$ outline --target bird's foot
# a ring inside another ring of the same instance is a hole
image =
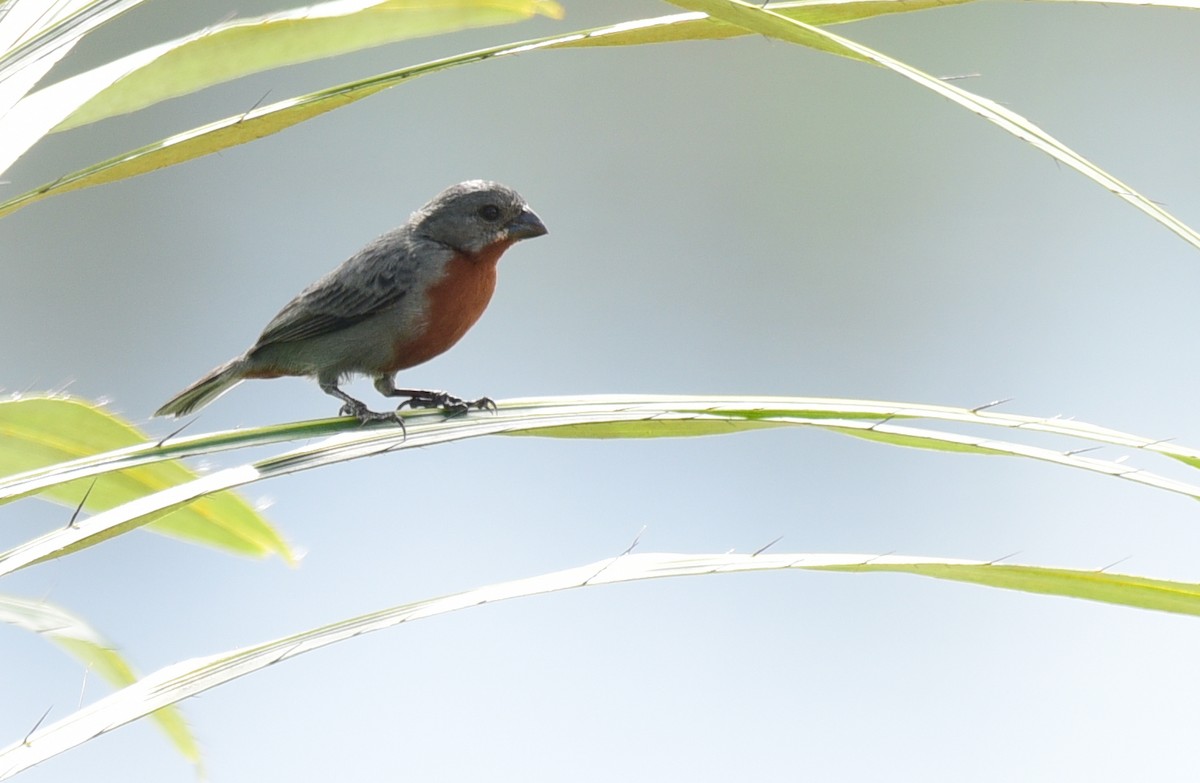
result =
[[[364,403],[356,400],[344,404],[339,411],[339,416],[352,416],[358,419],[362,424],[384,421],[399,424],[401,428],[406,429],[403,420],[396,412],[378,412],[368,409]]]
[[[415,395],[398,406],[397,411],[406,407],[413,409],[423,409],[442,408],[447,418],[462,415],[471,410],[483,410],[496,411],[496,406],[493,400],[487,397],[483,397],[473,400],[466,400],[441,391],[435,392],[430,391]]]

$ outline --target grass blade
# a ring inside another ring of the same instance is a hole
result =
[[[145,435],[128,423],[97,406],[71,399],[27,398],[0,402],[0,476],[9,476],[5,483],[46,472],[46,467],[66,462],[94,464],[97,453],[110,462],[115,454],[144,443]],[[202,503],[191,505],[159,519],[151,528],[157,532],[245,556],[261,557],[276,553],[289,562],[295,560],[284,538],[247,502],[232,492],[208,496]],[[29,492],[41,492],[43,497],[75,509],[86,499],[84,509],[90,512],[112,509],[137,498],[196,479],[196,474],[178,461],[161,461],[133,466],[113,465],[113,469],[29,488]],[[0,499],[1,503],[27,493],[16,493]]]
[[[201,126],[70,173],[0,204],[0,217],[47,197],[136,176],[261,138],[417,77],[442,70],[497,57],[545,49],[637,44],[720,38],[751,34],[744,28],[708,18],[706,14],[691,13],[645,19],[501,45],[420,64],[261,107]],[[782,3],[783,12],[816,21],[850,21],[878,14],[934,7],[931,0],[864,0],[860,2]]]
[[[969,92],[858,43],[759,6],[736,0],[670,0],[676,5],[704,13],[763,35],[854,58],[868,60],[895,72],[975,113],[1094,181],[1163,225],[1193,246],[1200,249],[1200,235],[1162,208],[1058,141],[1026,118],[990,100]]]
[[[0,621],[37,634],[50,641],[117,688],[133,684],[137,679],[133,670],[112,644],[91,626],[78,617],[60,607],[42,601],[36,602],[9,596],[0,596]],[[195,765],[200,759],[199,748],[179,710],[172,705],[153,712],[154,719],[183,756]]]
[[[513,399],[501,401],[498,407],[507,413],[540,416],[568,413],[639,412],[644,416],[626,423],[611,423],[605,428],[594,426],[578,433],[565,426],[538,435],[561,437],[656,437],[655,425],[642,423],[661,415],[707,413],[749,420],[788,418],[798,420],[841,419],[863,421],[876,425],[895,420],[919,419],[1045,433],[1106,445],[1161,454],[1200,469],[1200,452],[1167,439],[1153,439],[1103,428],[1070,419],[1003,413],[990,406],[972,408],[851,399],[796,397],[737,397],[702,395],[586,395],[582,396]],[[330,418],[194,435],[180,435],[83,457],[0,478],[0,504],[69,481],[79,481],[112,472],[172,459],[362,431],[357,422],[344,418]],[[46,406],[60,406],[52,416],[66,418],[73,415],[72,406],[89,404],[68,398],[38,398]],[[404,416],[428,415],[409,412]]]
[[[337,0],[273,15],[225,23],[190,36],[144,49],[64,80],[26,97],[0,116],[0,172],[4,171],[52,129],[66,129],[142,108],[162,100],[259,71],[415,37],[434,35],[464,28],[518,21],[540,10],[553,15],[561,10],[546,0],[445,0],[415,3],[410,0]]]
[[[687,555],[682,554],[627,554],[579,567],[528,578],[485,586],[460,593],[397,606],[250,647],[195,659],[170,666],[0,750],[0,781],[36,764],[163,707],[313,650],[413,621],[496,602],[578,588],[662,578],[757,571],[797,570],[904,573],[1033,593],[1077,598],[1123,606],[1194,616],[1200,615],[1200,585],[1111,573],[1019,565],[1003,565],[977,561],[883,555],[805,554],[755,554]]]
[[[144,0],[69,0],[47,7],[45,3],[32,0],[11,0],[0,5],[0,118],[4,117],[38,82],[57,63],[68,54],[84,35]],[[10,138],[5,137],[4,149],[15,142]]]
[[[57,132],[143,108],[157,102],[254,73],[405,40],[437,35],[464,29],[517,22],[539,14],[561,19],[562,9],[556,3],[541,0],[334,0],[275,14],[227,22],[153,48],[152,59],[138,52],[121,59],[140,66],[116,68],[126,74],[93,96],[53,129]],[[69,94],[71,78],[43,90]]]
[[[406,417],[407,434],[396,425],[359,426],[355,420],[344,421],[345,431],[276,456],[218,472],[137,499],[66,528],[56,530],[0,554],[0,575],[79,551],[149,522],[207,495],[265,479],[368,456],[489,435],[531,435],[590,438],[635,437],[680,437],[733,433],[780,426],[815,427],[900,446],[946,451],[1024,457],[1080,469],[1200,499],[1200,486],[1166,478],[1117,461],[1097,460],[1076,453],[962,434],[940,432],[892,423],[912,417],[921,407],[895,407],[881,414],[878,405],[843,401],[839,408],[780,398],[761,400],[763,407],[752,408],[737,398],[708,398],[705,404],[675,405],[652,402],[596,402],[551,406],[519,401],[501,403],[496,414],[481,412],[446,420],[440,412],[424,412]],[[1023,422],[989,412],[930,407],[928,411],[962,421],[996,419],[1008,427],[1021,428]],[[1105,431],[1083,425],[1055,425],[1052,420],[1042,420],[1043,431],[1080,432],[1102,435]],[[73,480],[74,473],[56,475],[57,480]],[[9,484],[8,492],[21,492],[21,484]],[[1161,444],[1143,440],[1141,446],[1162,448]]]

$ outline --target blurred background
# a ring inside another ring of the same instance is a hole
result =
[[[148,415],[177,390],[248,346],[287,299],[452,182],[482,176],[517,187],[552,231],[504,256],[496,299],[478,326],[450,353],[401,376],[402,385],[497,397],[610,392],[817,395],[972,406],[1011,396],[1006,412],[1066,416],[1151,437],[1200,445],[1194,341],[1200,253],[1111,194],[973,115],[885,70],[750,35],[724,42],[532,53],[430,75],[252,144],[135,179],[50,199],[0,221],[0,385],[8,392],[59,390],[99,400],[159,437],[178,425]],[[895,575],[776,573],[659,581],[565,593],[463,611],[323,649],[183,703],[213,781],[372,779],[471,781],[731,780],[753,777],[956,780],[1195,780],[1200,624],[1189,618]],[[249,488],[304,558],[298,566],[241,560],[141,531],[6,579],[4,593],[49,599],[83,615],[146,671],[393,605],[591,562],[622,552],[643,528],[639,551],[750,552],[783,535],[774,552],[893,552],[1099,569],[1200,581],[1200,512],[1184,498],[1047,464],[911,451],[799,429],[704,439],[599,442],[495,438],[345,464]],[[1200,65],[1200,18],[1181,10],[1027,3],[967,5],[840,26],[837,32],[984,95],[1019,112],[1194,226],[1200,226],[1200,106],[1184,88]],[[249,78],[44,141],[9,173],[5,198],[89,163],[258,104],[481,46],[677,11],[662,2],[566,3],[567,16],[396,45]],[[85,672],[40,637],[0,626],[0,737],[7,743],[77,707]],[[23,781],[188,781],[195,776],[149,722],[137,722],[28,772]],[[285,8],[284,2],[150,3],[85,40],[53,76],[63,76],[220,20]],[[247,382],[205,410],[191,432],[331,416],[338,406],[308,380]],[[24,503],[4,507],[0,540],[6,547],[67,521],[69,509]],[[1196,480],[1145,453],[1133,464]],[[83,701],[107,692],[93,678]],[[349,388],[377,404],[368,383]]]

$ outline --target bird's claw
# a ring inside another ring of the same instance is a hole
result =
[[[427,394],[414,396],[399,405],[397,411],[406,407],[413,409],[423,409],[442,408],[447,418],[463,415],[471,410],[486,410],[494,412],[498,409],[493,400],[487,397],[482,397],[475,400],[466,400],[449,394],[445,392],[432,392]]]
[[[403,420],[396,412],[378,412],[368,409],[364,403],[356,401],[354,403],[346,402],[339,411],[339,416],[352,416],[358,419],[362,424],[384,421],[399,424],[401,428],[406,429]]]

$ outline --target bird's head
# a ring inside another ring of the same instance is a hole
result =
[[[510,244],[519,240],[547,234],[547,228],[516,191],[499,183],[481,180],[470,180],[447,188],[414,214],[411,221],[417,234],[458,251],[475,254],[498,243]]]

